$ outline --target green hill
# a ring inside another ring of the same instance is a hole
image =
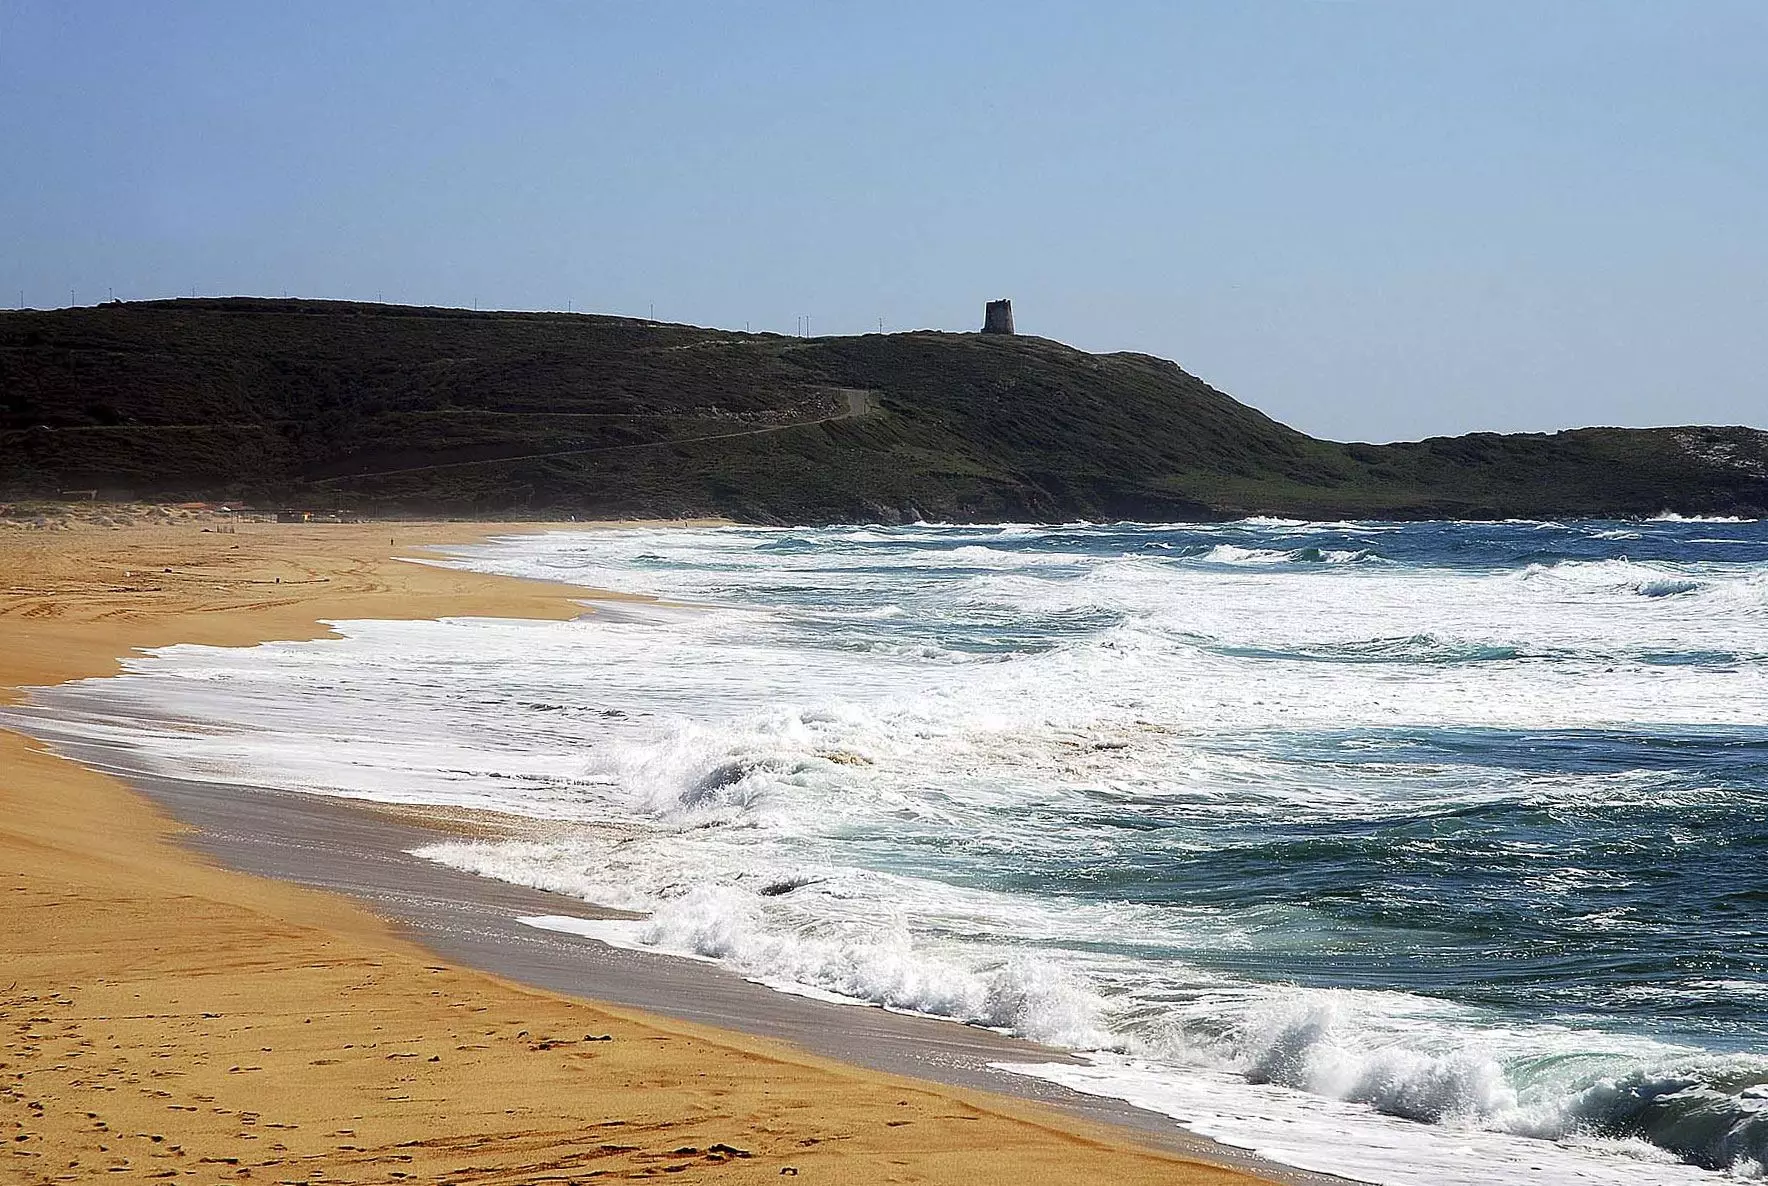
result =
[[[570,314],[492,313],[349,303],[235,298],[146,302],[44,312],[0,312],[0,493],[18,497],[92,488],[111,496],[226,499],[360,510],[478,515],[723,515],[754,521],[1127,518],[1198,519],[1263,514],[1303,517],[1522,517],[1768,511],[1768,434],[1745,428],[1591,429],[1547,435],[1474,435],[1381,446],[1318,441],[1267,418],[1166,361],[1138,354],[1091,355],[1041,338],[924,332],[807,339]]]

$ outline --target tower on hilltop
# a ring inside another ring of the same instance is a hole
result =
[[[1015,333],[1011,301],[1007,299],[988,301],[985,308],[985,321],[981,333],[1011,335]]]

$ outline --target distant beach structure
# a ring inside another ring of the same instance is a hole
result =
[[[985,319],[981,333],[1011,335],[1015,333],[1011,301],[1010,299],[988,301],[985,308]]]

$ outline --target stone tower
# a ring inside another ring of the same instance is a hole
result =
[[[988,301],[985,308],[985,321],[981,333],[1011,335],[1015,333],[1011,301],[1008,299]]]

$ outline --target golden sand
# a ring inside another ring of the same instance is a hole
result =
[[[1244,1174],[1134,1147],[1126,1133],[1094,1127],[1034,1104],[853,1069],[771,1042],[528,989],[481,972],[444,965],[347,900],[221,869],[174,843],[180,827],[120,783],[0,731],[0,1183],[110,1180],[551,1183],[660,1175],[721,1182],[1180,1183],[1254,1182]],[[131,649],[181,642],[233,645],[325,635],[321,619],[486,615],[567,618],[582,613],[572,589],[399,562],[425,545],[479,539],[488,529],[470,525],[241,525],[238,534],[205,533],[196,524],[0,534],[0,699],[13,688],[110,673]]]

